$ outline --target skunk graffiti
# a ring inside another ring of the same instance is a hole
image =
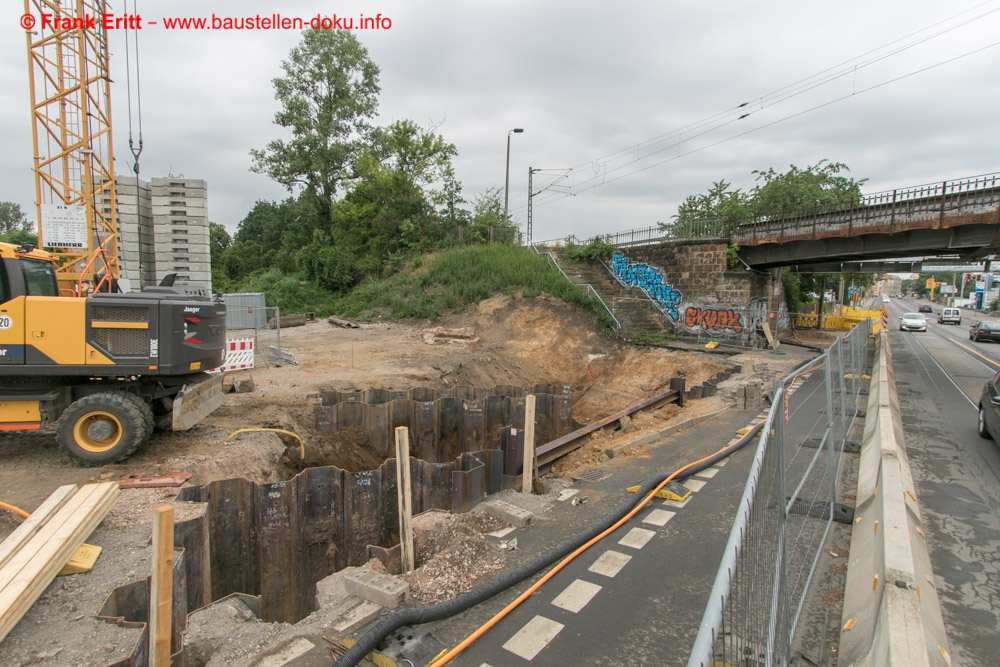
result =
[[[612,256],[612,271],[623,283],[643,289],[674,322],[679,320],[679,306],[683,298],[682,294],[671,285],[664,283],[664,277],[659,270],[644,263],[633,263],[618,252]]]

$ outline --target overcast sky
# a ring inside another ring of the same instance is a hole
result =
[[[233,231],[257,199],[282,200],[288,192],[267,178],[250,172],[249,150],[288,135],[272,121],[277,108],[271,82],[300,35],[297,31],[167,31],[162,20],[173,17],[314,16],[384,16],[392,22],[388,29],[356,33],[381,71],[380,122],[408,119],[437,130],[457,146],[456,170],[467,200],[490,187],[504,187],[506,138],[511,127],[525,128],[511,139],[510,209],[521,226],[525,223],[529,166],[545,170],[534,177],[536,192],[564,173],[567,177],[534,197],[534,240],[599,234],[648,226],[671,219],[681,201],[723,179],[745,190],[755,185],[752,170],[812,165],[823,159],[846,163],[866,193],[999,171],[1000,0],[946,2],[923,0],[805,2],[801,0],[620,2],[483,0],[472,1],[136,0],[145,26],[139,33],[143,141],[141,177],[180,175],[208,180],[210,218]],[[34,219],[31,131],[22,2],[6,0],[0,9],[0,146],[0,200],[16,201]],[[131,173],[123,32],[111,32],[116,173]],[[113,0],[111,10],[121,15],[124,0]]]

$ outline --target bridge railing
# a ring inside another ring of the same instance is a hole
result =
[[[1000,172],[955,180],[891,190],[865,195],[857,203],[841,208],[817,208],[776,216],[764,216],[733,229],[730,238],[732,245],[753,245],[852,235],[859,233],[883,233],[892,234],[913,229],[944,228],[967,224],[995,222],[1000,206]]]
[[[682,224],[671,223],[595,236],[591,240],[595,239],[616,247],[636,247],[646,245],[653,245],[668,241],[701,240],[714,240],[727,241],[728,232],[725,219],[712,219],[687,222]],[[578,242],[574,236],[560,238],[537,242],[533,244],[540,247],[564,246],[572,242]]]

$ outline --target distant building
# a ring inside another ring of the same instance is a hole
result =
[[[122,278],[127,278],[135,290],[142,286],[158,284],[168,274],[175,273],[177,285],[211,286],[211,272],[207,202],[207,188],[205,180],[179,177],[154,177],[148,182],[133,176],[118,175],[116,179],[119,269]]]

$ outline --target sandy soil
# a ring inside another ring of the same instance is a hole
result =
[[[246,434],[225,443],[226,435],[240,428],[273,427],[294,431],[304,439],[307,450],[322,451],[327,460],[315,462],[355,470],[379,464],[371,453],[342,442],[328,447],[316,431],[309,396],[323,389],[352,390],[374,387],[390,388],[512,385],[527,386],[537,383],[567,384],[573,386],[574,416],[581,423],[593,422],[664,390],[671,377],[684,376],[690,387],[701,383],[732,363],[726,355],[624,346],[595,333],[592,314],[548,298],[513,300],[501,295],[463,313],[449,315],[432,325],[421,322],[365,325],[358,329],[340,329],[322,320],[282,331],[282,347],[293,352],[296,364],[260,367],[251,372],[256,388],[253,392],[229,395],[226,405],[187,433],[155,433],[151,443],[125,463],[94,468],[77,468],[59,450],[51,433],[0,434],[0,500],[31,512],[61,484],[120,479],[129,474],[186,471],[194,475],[188,484],[204,484],[216,479],[243,477],[257,481],[274,481],[290,477],[298,459],[298,442],[268,433]],[[94,572],[54,583],[29,615],[0,646],[1,664],[65,664],[70,651],[56,651],[60,640],[85,647],[97,640],[97,648],[73,653],[73,664],[107,664],[120,648],[98,637],[89,619],[97,610],[66,601],[57,592],[87,586],[90,605],[113,587],[146,574],[129,567],[98,567]],[[171,500],[177,490],[124,490],[99,531],[107,563],[115,562],[121,549],[142,550],[154,506]],[[554,471],[567,478],[603,460],[612,440],[659,428],[685,416],[675,405],[637,416],[619,432],[597,436],[593,445]],[[476,336],[472,341],[427,344],[421,333],[431,326],[472,328]],[[421,575],[414,580],[424,599],[437,599],[431,575]],[[0,540],[20,522],[8,512],[0,510]],[[443,548],[453,548],[456,540],[438,538]],[[457,537],[471,535],[466,525]],[[691,415],[707,408],[691,407]],[[618,455],[632,454],[626,447]]]

